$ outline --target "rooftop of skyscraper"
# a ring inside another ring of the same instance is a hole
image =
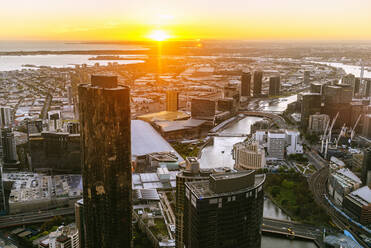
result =
[[[211,176],[216,179],[215,183],[221,185],[217,185],[215,189],[211,180],[191,182],[185,183],[188,187],[199,199],[208,198],[220,197],[246,192],[258,187],[261,187],[265,180],[266,176],[263,174],[254,175],[255,174],[250,171],[245,172],[240,172],[217,175]],[[253,177],[252,184],[247,181],[247,177]],[[224,186],[224,190],[215,190],[219,186]],[[229,191],[228,188],[232,189],[234,190]],[[245,181],[245,184],[240,182]]]

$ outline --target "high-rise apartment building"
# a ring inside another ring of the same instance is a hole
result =
[[[228,247],[241,248],[259,248],[261,245],[261,228],[263,216],[263,205],[264,201],[263,186],[265,179],[265,175],[255,175],[255,171],[243,171],[239,172],[216,175],[212,175],[206,180],[195,182],[187,182],[185,191],[184,216],[184,242],[186,248],[224,248]]]
[[[232,155],[232,156],[235,161],[234,169],[251,170],[256,170],[264,168],[266,164],[265,156],[265,152],[264,148],[259,145],[259,142],[251,139],[249,141],[243,142],[238,143],[233,146]]]
[[[241,79],[241,96],[246,96],[250,97],[251,95],[251,74],[250,72],[246,72],[242,74]]]
[[[166,92],[166,111],[178,111],[179,103],[179,92],[170,90]]]
[[[365,82],[365,89],[364,96],[366,97],[370,97],[371,95],[371,79],[366,79]]]
[[[255,71],[254,74],[253,82],[254,82],[253,92],[253,96],[256,97],[262,96],[261,95],[262,88],[262,84],[263,72],[261,71]]]
[[[371,139],[371,114],[367,114],[365,115],[364,116],[363,127],[362,132],[362,136],[366,137],[367,138]]]
[[[3,165],[1,159],[0,160],[0,214],[3,215],[7,214],[7,207],[5,193],[4,185],[3,180]]]
[[[215,175],[219,174],[230,173],[231,171],[230,169],[224,168],[204,169],[200,169],[199,163],[195,157],[187,157],[186,160],[186,168],[178,173],[176,176],[176,204],[175,208],[176,222],[176,248],[184,248],[184,213],[185,191],[185,183],[188,182],[207,180],[211,174],[215,174]]]
[[[8,107],[0,107],[0,128],[9,127],[11,127],[13,123],[13,118],[12,109]]]
[[[185,183],[194,181],[207,180],[211,172],[209,171],[204,171],[200,170],[199,164],[197,158],[191,157],[186,158],[186,169],[177,174],[176,179],[176,208],[175,212],[176,218],[176,248],[184,248],[184,212],[185,190]]]
[[[306,71],[308,70],[304,71],[304,83],[305,85],[309,85],[310,81],[310,71]]]
[[[92,75],[90,84],[83,84],[78,86],[80,126],[81,133],[83,189],[85,232],[85,243],[87,248],[108,248],[131,247],[132,233],[132,199],[131,195],[132,181],[131,154],[130,88],[118,85],[116,76]]]
[[[269,96],[276,96],[280,95],[280,77],[278,76],[274,77],[270,77],[269,82]]]
[[[75,219],[76,227],[78,231],[79,247],[81,248],[85,248],[85,228],[84,223],[85,223],[84,219],[84,215],[83,210],[84,212],[83,198],[75,203]]]
[[[286,137],[286,133],[282,130],[272,130],[268,132],[267,139],[267,147],[268,157],[280,160],[283,160],[285,155]]]
[[[15,168],[19,164],[17,152],[16,148],[16,144],[14,134],[11,128],[4,128],[0,129],[0,154],[2,154],[2,158],[3,160],[4,166],[9,168],[10,167]]]
[[[312,115],[318,112],[321,112],[321,94],[317,93],[305,93],[302,95],[301,116],[301,124],[302,128],[306,130],[308,126],[309,120],[310,115]]]
[[[354,96],[359,93],[360,87],[360,78],[356,77],[358,78],[355,78],[353,89],[353,96]]]
[[[363,151],[363,161],[361,179],[363,184],[370,186],[371,184],[371,146]]]

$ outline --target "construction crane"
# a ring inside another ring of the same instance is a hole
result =
[[[328,135],[326,137],[326,141],[325,152],[324,156],[325,158],[327,157],[328,145],[329,141],[331,140],[332,130],[333,127],[339,115],[339,113],[338,111],[332,122],[330,127]]]
[[[323,153],[325,138],[326,140],[326,133],[328,129],[330,121],[330,119],[329,119],[326,124],[326,126],[322,137],[321,138],[321,154]]]
[[[342,136],[345,136],[346,132],[346,128],[347,130],[346,125],[344,122],[344,125],[342,127],[337,139],[336,140],[336,148],[338,147],[338,143],[339,141]]]
[[[354,126],[351,130],[350,138],[349,142],[350,144],[353,139],[355,134],[355,131],[361,118],[362,114],[360,114]]]

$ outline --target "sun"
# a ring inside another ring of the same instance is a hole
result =
[[[148,39],[149,38],[155,41],[164,41],[172,37],[165,31],[163,30],[154,30],[148,35]]]

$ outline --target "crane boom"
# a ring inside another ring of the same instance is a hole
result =
[[[335,123],[339,115],[339,113],[338,111],[332,122],[329,130],[328,136],[331,141],[332,130]]]
[[[351,131],[351,135],[350,140],[351,142],[354,137],[355,133],[355,131],[359,122],[361,118],[362,114],[360,114],[354,126]]]

